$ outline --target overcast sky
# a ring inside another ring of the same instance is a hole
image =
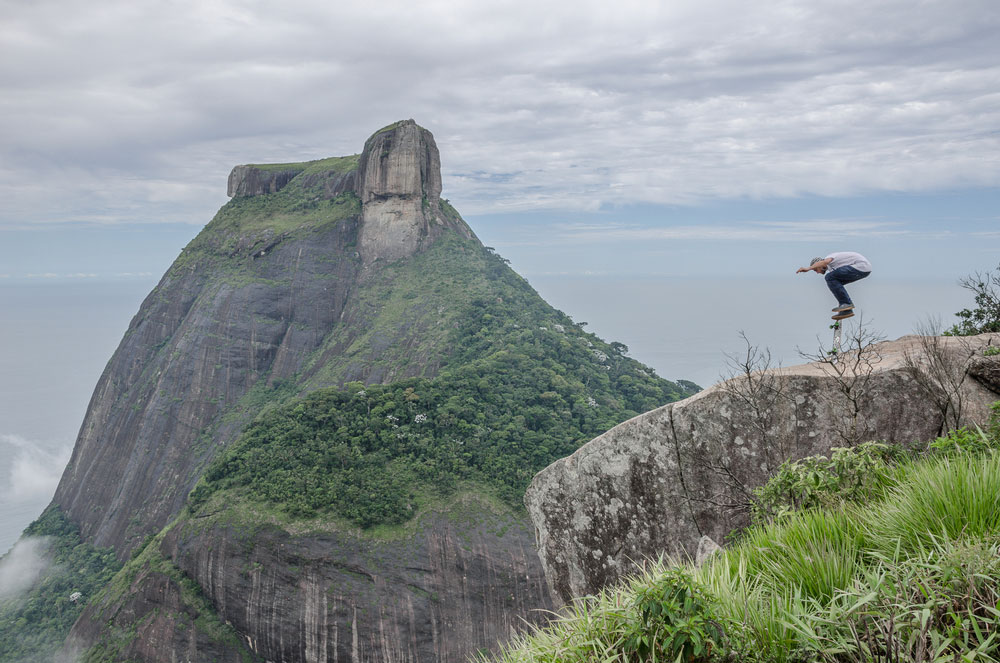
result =
[[[706,268],[706,258],[759,254],[792,266],[825,249],[863,248],[894,265],[893,248],[912,262],[975,252],[974,267],[989,267],[1000,243],[1000,6],[993,0],[820,1],[525,2],[343,2],[292,0],[288,2],[4,0],[0,17],[0,229],[0,278],[76,277],[157,274],[224,202],[227,172],[237,163],[304,160],[358,152],[367,136],[385,124],[411,116],[434,133],[442,154],[444,192],[483,237],[528,273],[687,273]],[[737,256],[739,271],[753,263]]]
[[[0,0],[0,293],[21,307],[3,309],[0,330],[22,335],[0,348],[0,388],[7,388],[0,438],[20,468],[0,497],[66,455],[92,383],[139,301],[184,246],[225,202],[226,176],[235,164],[298,161],[357,153],[371,132],[410,117],[433,132],[441,152],[444,192],[486,244],[494,246],[551,301],[611,340],[623,340],[663,375],[711,383],[719,375],[723,350],[739,350],[739,328],[788,365],[826,329],[832,299],[820,279],[793,273],[810,258],[834,250],[861,250],[876,266],[872,278],[852,287],[861,310],[891,337],[910,332],[921,315],[949,315],[971,303],[955,281],[971,271],[995,268],[1000,257],[1000,6],[996,0],[809,0],[529,1],[133,0]],[[135,289],[109,313],[93,303],[117,286],[74,290],[72,285],[112,280]],[[50,391],[77,364],[88,368],[73,396]],[[9,528],[11,539],[45,501],[55,475],[32,480],[44,488],[40,502]],[[107,329],[84,331],[105,315]],[[49,431],[40,420],[57,421],[62,432]]]

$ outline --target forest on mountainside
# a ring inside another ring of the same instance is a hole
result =
[[[263,415],[211,466],[191,496],[192,506],[199,506],[218,490],[237,489],[243,496],[277,505],[293,519],[332,514],[361,527],[407,522],[426,502],[449,496],[464,481],[490,487],[503,500],[518,510],[524,490],[534,473],[625,419],[696,392],[698,386],[682,381],[679,385],[656,377],[651,370],[624,355],[628,348],[619,343],[605,343],[550,307],[490,249],[482,249],[491,266],[486,274],[492,293],[473,301],[454,319],[458,320],[449,337],[450,357],[437,378],[400,380],[387,385],[348,384],[342,389],[323,389]]]

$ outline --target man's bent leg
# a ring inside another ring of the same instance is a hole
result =
[[[831,272],[826,275],[826,282],[830,290],[837,300],[841,307],[850,306],[854,306],[842,282],[835,277],[835,272]]]
[[[853,303],[846,290],[844,285],[867,277],[871,273],[861,271],[849,266],[844,266],[826,274],[826,281],[829,288],[837,299],[840,306],[853,306]]]

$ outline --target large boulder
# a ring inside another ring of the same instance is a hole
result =
[[[703,536],[722,543],[729,532],[748,524],[747,504],[751,490],[763,484],[784,460],[818,454],[871,439],[906,444],[921,443],[959,425],[985,421],[997,394],[975,376],[993,374],[982,365],[983,347],[1000,342],[1000,334],[965,338],[908,336],[893,342],[863,344],[835,358],[782,369],[751,370],[684,400],[667,405],[624,422],[543,470],[534,479],[525,496],[547,580],[558,601],[590,594],[634,571],[639,562],[665,554],[679,558],[693,558]]]

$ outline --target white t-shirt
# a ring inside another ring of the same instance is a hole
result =
[[[826,259],[833,259],[826,270],[832,271],[840,267],[849,266],[854,268],[862,272],[871,272],[872,268],[871,263],[861,254],[854,252],[835,252],[826,256]]]

